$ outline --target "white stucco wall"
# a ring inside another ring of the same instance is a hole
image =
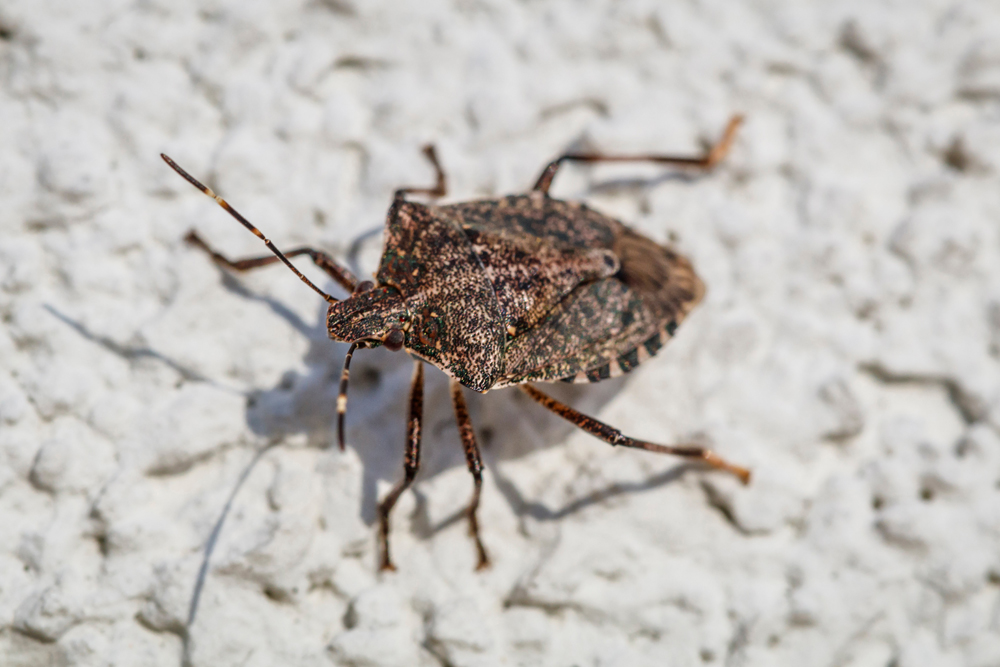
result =
[[[1000,665],[1000,5],[988,2],[562,2],[313,0],[308,2],[69,2],[6,0],[0,8],[0,662],[6,665],[179,665],[194,583],[213,527],[254,454],[271,442],[235,496],[213,554],[188,646],[191,665],[960,666]],[[161,163],[162,150],[214,187],[283,248],[314,243],[368,275],[377,265],[382,221],[394,187],[432,182],[420,145],[436,142],[454,200],[525,191],[547,161],[569,147],[610,151],[698,152],[737,111],[748,119],[725,165],[707,177],[678,178],[652,165],[565,168],[552,194],[582,199],[691,256],[709,294],[664,352],[623,381],[563,390],[558,395],[634,436],[666,442],[697,436],[755,472],[751,486],[659,456],[613,449],[560,423],[511,389],[469,399],[488,465],[480,518],[494,567],[479,574],[460,512],[471,492],[441,373],[428,373],[424,473],[396,510],[392,537],[398,573],[376,574],[375,503],[400,475],[409,364],[402,354],[359,352],[355,357],[346,453],[330,448],[337,381],[345,347],[325,340],[323,302],[280,266],[233,279],[181,241],[190,227],[233,256],[260,254],[259,242]]]

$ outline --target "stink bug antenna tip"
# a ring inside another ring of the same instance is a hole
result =
[[[166,154],[160,153],[161,158],[175,171],[192,185],[211,198],[233,217],[262,241],[274,255],[288,267],[291,271],[329,303],[337,302],[338,300],[320,289],[297,269],[273,244],[270,240],[263,235],[258,229],[211,189],[200,182],[178,165]]]

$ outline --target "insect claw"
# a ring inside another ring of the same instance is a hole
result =
[[[711,148],[705,160],[704,168],[710,168],[714,166],[724,158],[729,151],[735,138],[736,132],[744,120],[743,114],[735,114],[729,121],[721,139]]]
[[[741,481],[743,485],[747,485],[751,482],[752,475],[751,471],[743,467],[731,464],[709,451],[706,451],[704,458],[707,463],[712,466],[733,474]]]

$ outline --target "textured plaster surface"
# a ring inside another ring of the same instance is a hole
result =
[[[996,2],[562,2],[313,0],[298,2],[4,0],[0,9],[0,663],[6,665],[441,665],[990,667],[1000,665],[1000,7]],[[360,352],[355,357],[346,453],[331,447],[336,384],[345,346],[325,340],[322,301],[280,266],[231,278],[181,240],[190,227],[235,257],[262,253],[260,243],[159,161],[164,151],[213,186],[284,248],[315,243],[367,276],[378,262],[381,227],[393,188],[433,181],[419,146],[435,141],[455,199],[524,191],[547,160],[565,150],[698,152],[737,111],[748,119],[725,166],[707,177],[678,177],[651,165],[565,168],[552,194],[580,198],[690,255],[709,293],[664,352],[625,379],[557,394],[634,436],[664,442],[696,438],[755,471],[751,486],[662,457],[612,449],[548,416],[513,389],[468,398],[488,465],[480,515],[494,567],[480,574],[460,513],[471,492],[441,373],[428,375],[424,471],[397,508],[392,535],[398,573],[376,574],[375,504],[400,475],[409,364],[402,353]],[[192,623],[189,607],[205,548],[232,495]]]

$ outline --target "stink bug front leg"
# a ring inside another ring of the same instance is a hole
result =
[[[702,156],[697,157],[662,155],[608,155],[592,153],[566,153],[547,165],[538,179],[533,189],[547,194],[553,179],[563,162],[569,161],[590,162],[628,162],[645,161],[706,169],[710,169],[720,162],[728,152],[735,137],[736,132],[743,119],[739,114],[730,119],[721,139]]]

